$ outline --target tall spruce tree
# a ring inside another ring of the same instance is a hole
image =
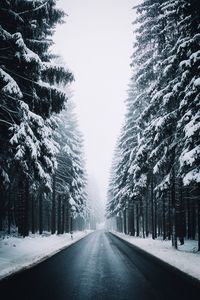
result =
[[[49,1],[0,1],[0,5],[1,25],[0,29],[1,49],[0,61],[1,101],[0,113],[1,117],[1,149],[0,153],[1,167],[0,174],[2,186],[1,184],[4,202],[1,206],[1,214],[12,209],[4,207],[6,203],[13,206],[17,203],[18,214],[17,225],[20,233],[24,235],[28,235],[28,211],[29,201],[28,196],[30,191],[35,188],[36,183],[42,199],[44,192],[51,189],[51,175],[54,169],[56,150],[52,138],[52,126],[50,118],[53,113],[57,113],[62,110],[67,99],[66,94],[57,88],[56,84],[61,82],[65,84],[73,80],[72,74],[62,67],[51,63],[51,56],[49,53],[49,48],[52,43],[52,35],[56,24],[61,22],[64,15],[63,11],[56,8],[56,1],[51,0]],[[13,198],[11,194],[14,190],[19,190],[19,196],[17,200]],[[17,170],[18,176],[14,176]]]
[[[63,226],[58,226],[58,232],[62,233],[65,227],[69,231],[72,220],[79,220],[76,225],[81,229],[80,227],[84,219],[88,218],[89,211],[86,188],[87,180],[83,155],[83,139],[78,127],[75,113],[74,112],[74,105],[71,99],[68,104],[67,109],[57,116],[55,118],[58,125],[54,135],[54,139],[59,146],[59,150],[57,156],[57,167],[55,171],[54,180],[55,180],[53,205],[52,209],[55,209],[55,202],[58,202],[58,223],[61,218],[63,222]],[[61,216],[61,207],[65,210],[62,215],[66,217],[65,221]],[[54,217],[57,212],[53,211]],[[55,219],[51,220],[55,223]]]

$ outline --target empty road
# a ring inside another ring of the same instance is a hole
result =
[[[120,239],[107,232],[101,231],[97,231],[57,254],[51,258],[36,266],[0,282],[0,300],[7,300],[13,299],[26,300],[74,300],[78,299],[87,300],[162,300],[182,300],[187,299],[191,300],[200,299],[200,290],[199,285],[195,282],[164,265],[149,256],[144,254]]]

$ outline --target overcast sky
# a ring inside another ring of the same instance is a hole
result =
[[[123,119],[125,110],[124,101],[127,95],[126,92],[130,77],[130,57],[132,53],[133,35],[132,23],[135,16],[132,7],[139,1],[121,0],[60,0],[59,5],[65,10],[68,15],[65,24],[57,27],[55,38],[55,49],[57,53],[61,54],[69,67],[73,71],[76,80],[72,87],[80,127],[85,139],[85,153],[87,162],[87,170],[90,175],[94,176],[99,187],[101,199],[105,202],[107,186],[114,147],[116,139],[119,134]]]

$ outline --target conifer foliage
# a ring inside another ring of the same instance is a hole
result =
[[[68,97],[66,92],[58,86],[67,86],[73,79],[73,75],[66,67],[52,62],[53,56],[49,50],[52,43],[52,37],[56,24],[63,22],[64,12],[56,7],[56,0],[0,0],[0,7],[0,191],[1,195],[0,210],[0,230],[7,228],[9,232],[12,224],[16,225],[20,234],[27,236],[31,228],[33,232],[39,229],[40,233],[45,229],[51,229],[50,216],[52,212],[51,202],[53,187],[53,175],[56,169],[60,149],[58,144],[53,137],[53,132],[55,128],[55,123],[52,116],[61,112],[66,105]],[[68,187],[74,191],[72,180]]]
[[[63,233],[65,227],[68,232],[73,221],[73,227],[80,230],[84,228],[85,222],[88,218],[89,211],[87,203],[87,198],[86,187],[87,181],[83,153],[83,139],[78,127],[76,117],[74,113],[74,105],[71,99],[67,109],[62,111],[64,112],[54,118],[58,125],[58,126],[54,134],[55,141],[57,142],[59,150],[57,154],[57,162],[58,164],[54,176],[54,195],[58,195],[57,200],[59,209],[57,213],[61,215],[58,218],[58,232]],[[55,218],[53,223],[55,224]],[[56,218],[55,214],[53,217]]]
[[[108,217],[112,217],[116,222],[117,229],[133,235],[148,236],[150,232],[153,238],[161,236],[165,239],[172,239],[172,244],[177,247],[179,238],[180,244],[184,243],[184,238],[198,239],[200,248],[200,201],[199,197],[200,183],[200,81],[199,73],[200,63],[200,7],[196,0],[185,1],[165,0],[145,0],[137,8],[137,21],[133,24],[137,27],[135,31],[136,39],[134,46],[132,66],[133,73],[128,94],[126,120],[117,145],[117,159],[112,170],[112,177],[117,179],[110,182],[107,212]]]

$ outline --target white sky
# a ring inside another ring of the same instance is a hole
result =
[[[74,100],[76,104],[80,128],[83,133],[85,141],[85,152],[88,173],[95,177],[101,194],[101,199],[105,202],[109,174],[115,142],[121,127],[125,110],[124,101],[127,95],[126,92],[130,77],[130,57],[132,53],[133,35],[132,21],[134,20],[134,12],[131,8],[139,1],[129,0],[60,0],[59,4],[66,12],[68,16],[64,25],[58,26],[55,35],[55,49],[57,53],[61,54],[69,67],[73,71],[76,80],[72,87],[74,94]]]

